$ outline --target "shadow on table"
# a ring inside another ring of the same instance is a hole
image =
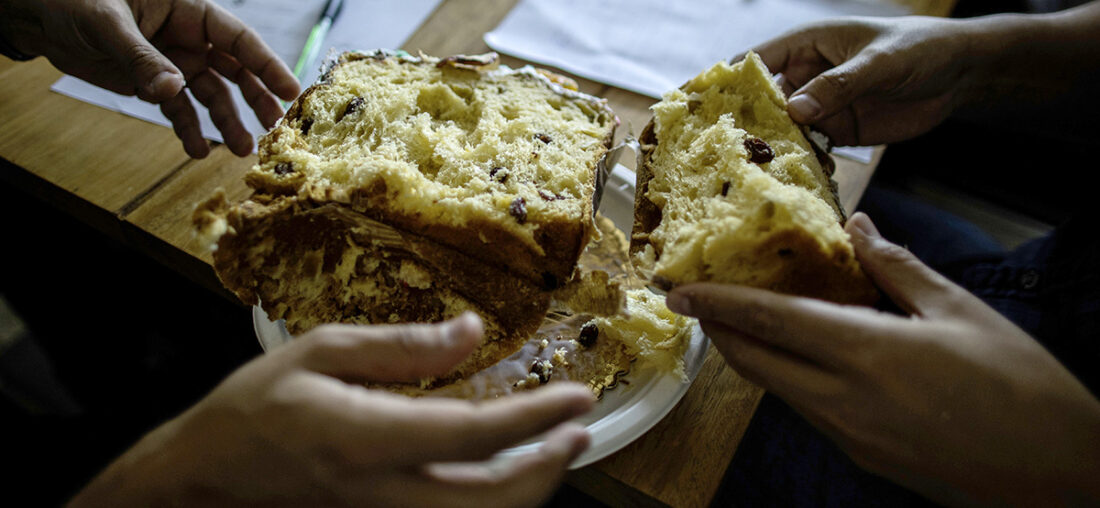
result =
[[[0,320],[21,329],[10,345],[0,350],[0,447],[11,472],[5,474],[5,499],[37,506],[60,506],[114,458],[148,431],[198,401],[233,370],[262,352],[253,332],[249,310],[201,287],[143,255],[32,198],[11,189],[0,189],[0,217],[7,217],[6,244],[0,269],[0,305],[8,304],[17,316],[0,313]],[[597,501],[565,485],[544,506],[601,506]]]
[[[253,332],[248,308],[230,302],[194,284],[161,265],[27,195],[11,189],[0,189],[0,216],[5,217],[5,246],[0,274],[0,293],[25,327],[0,357],[0,418],[4,423],[3,446],[6,463],[17,467],[5,477],[7,495],[45,505],[59,505],[107,463],[147,431],[200,399],[231,371],[261,352]]]

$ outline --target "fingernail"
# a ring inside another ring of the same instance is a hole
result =
[[[575,459],[589,447],[591,443],[591,436],[585,428],[577,426],[580,427],[577,429],[571,442],[571,448],[569,452],[571,459]]]
[[[881,238],[881,235],[873,223],[867,215],[862,213],[860,213],[853,216],[850,221],[855,229],[866,238],[873,239]]]
[[[168,93],[177,92],[182,86],[182,81],[177,73],[166,71],[162,71],[155,76],[146,84],[145,89],[146,93],[151,96],[161,96],[161,94],[167,95]]]
[[[451,320],[446,323],[446,335],[449,340],[453,340],[457,338],[465,327],[468,326],[469,318],[468,313],[464,313],[459,316]]]
[[[689,297],[679,292],[674,291],[667,296],[666,301],[666,305],[669,309],[679,314],[687,315],[691,315],[691,303]]]
[[[459,339],[464,335],[471,332],[477,325],[478,315],[470,311],[465,311],[459,316],[453,319],[448,322],[446,332],[448,339],[453,341]]]
[[[542,446],[542,451],[551,455],[563,456],[568,457],[573,460],[590,446],[591,437],[587,430],[581,425],[574,423],[565,423],[558,427],[554,432],[554,439],[547,439],[546,443]]]
[[[803,93],[792,97],[789,102],[789,109],[793,115],[799,118],[794,119],[802,123],[811,123],[817,120],[822,110],[820,103],[812,96],[807,93]]]

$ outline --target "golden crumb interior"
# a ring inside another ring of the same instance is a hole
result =
[[[414,59],[368,57],[338,65],[329,73],[324,84],[309,90],[297,113],[281,122],[268,136],[253,182],[297,181],[316,188],[371,189],[384,184],[393,210],[419,216],[423,222],[462,227],[472,218],[507,224],[515,234],[528,239],[539,223],[554,220],[586,220],[582,215],[591,213],[595,163],[606,151],[606,141],[615,121],[613,115],[594,98],[552,86],[535,71],[502,69],[486,72],[436,65],[440,60],[429,57]]]
[[[768,286],[784,269],[785,258],[795,253],[778,241],[770,251],[762,252],[762,245],[788,231],[799,230],[818,241],[820,250],[830,251],[838,245],[848,245],[847,236],[840,225],[842,215],[829,179],[812,146],[786,113],[786,100],[759,58],[751,53],[737,65],[718,63],[678,89],[670,92],[653,108],[655,133],[658,140],[649,166],[652,173],[646,197],[661,210],[660,224],[648,234],[648,245],[635,257],[644,273],[678,283],[705,280]]]
[[[627,305],[625,312],[609,317],[596,317],[593,321],[601,331],[613,339],[624,344],[630,352],[661,371],[672,373],[687,381],[687,376],[684,369],[684,356],[689,345],[691,332],[695,324],[695,320],[674,313],[665,306],[665,297],[652,293],[648,288],[635,288],[627,291],[626,296]]]

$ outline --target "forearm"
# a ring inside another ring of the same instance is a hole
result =
[[[1066,451],[1071,454],[1066,457],[1062,465],[1065,469],[1066,486],[1063,490],[1060,502],[1065,505],[1085,506],[1100,503],[1100,468],[1100,402],[1094,397],[1089,407],[1081,408],[1079,420],[1082,425],[1066,430],[1066,434],[1071,435],[1071,442]]]
[[[182,496],[171,494],[178,479],[179,473],[185,470],[187,465],[182,463],[170,464],[171,457],[177,457],[168,450],[179,448],[173,444],[179,441],[179,423],[173,420],[149,433],[101,472],[68,503],[69,508],[108,506],[160,506],[183,502]]]
[[[1096,80],[1100,77],[1100,2],[1094,2],[1077,8],[1052,14],[1038,15],[1007,14],[983,17],[967,21],[968,55],[972,62],[971,71],[967,76],[957,112],[963,117],[1032,130],[1040,124],[1045,131],[1088,138],[1098,129],[1090,120],[1091,112],[1100,111],[1100,96],[1094,93]]]
[[[1018,460],[1003,464],[1006,470],[989,478],[977,479],[970,476],[961,478],[961,482],[974,482],[984,488],[984,498],[1022,506],[1093,506],[1100,501],[1100,427],[1100,405],[1095,398],[1086,401],[1075,397],[1072,401],[1059,394],[1051,394],[1049,398],[1058,400],[1049,403],[1046,408],[1051,416],[1045,422],[1045,431],[1036,434],[1032,443],[1006,442],[1003,446],[1017,448],[1028,447],[1032,452],[1027,460]]]

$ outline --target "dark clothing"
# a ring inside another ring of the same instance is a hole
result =
[[[218,297],[147,257],[14,189],[0,186],[0,216],[10,218],[5,224],[6,243],[0,267],[0,293],[26,325],[27,333],[0,356],[0,449],[10,466],[4,483],[7,496],[18,506],[59,506],[143,434],[192,405],[235,368],[261,353],[246,308]]]
[[[1027,243],[999,260],[975,264],[948,275],[1007,317],[1038,340],[1094,394],[1100,393],[1100,307],[1100,245],[1095,218],[1078,215],[1046,237]]]
[[[955,216],[892,191],[872,187],[861,204],[861,209],[871,217],[885,237],[898,244],[906,246],[921,260],[980,298],[1040,342],[1095,394],[1100,390],[1100,290],[1100,238],[1097,234],[1097,218],[1080,211],[1049,234],[1026,243],[1011,251],[1006,251],[990,236],[972,224]]]

